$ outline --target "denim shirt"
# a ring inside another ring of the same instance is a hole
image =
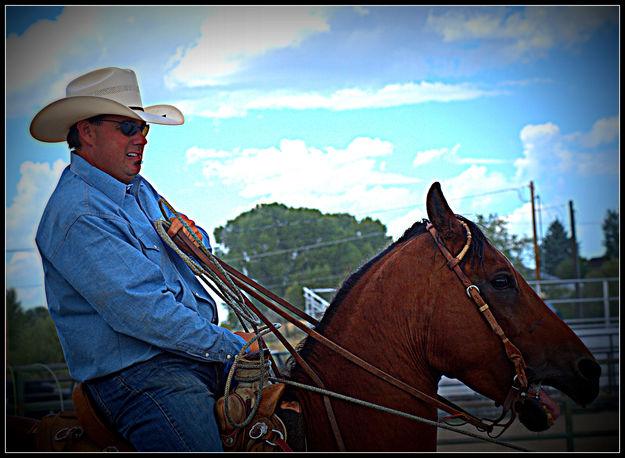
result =
[[[36,241],[42,260],[48,309],[55,324],[71,376],[80,382],[113,373],[166,351],[205,361],[227,362],[246,344],[242,338],[219,326],[215,303],[190,269],[171,248],[163,242],[154,227],[154,220],[164,218],[158,205],[160,196],[146,180],[138,174],[128,186],[92,165],[72,152],[71,163],[64,171],[45,209],[37,231]],[[210,248],[206,232],[200,228],[206,246]]]

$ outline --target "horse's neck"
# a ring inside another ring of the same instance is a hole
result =
[[[390,289],[401,288],[401,284],[380,286],[384,273],[373,271],[368,278],[363,278],[345,298],[324,328],[324,336],[376,367],[430,396],[435,397],[440,376],[429,367],[426,360],[425,336],[427,332],[427,313],[419,309],[418,298],[408,298],[416,309],[410,314],[405,313],[406,296]],[[436,419],[436,409],[363,369],[317,342],[307,357],[307,361],[323,381],[325,387],[336,392],[432,420]],[[430,450],[436,439],[436,433],[426,426],[372,409],[349,404],[333,402],[333,406],[345,441],[365,450],[369,447],[389,447],[388,439],[393,438],[399,448]],[[308,393],[301,398],[309,414],[309,433],[332,443],[326,413],[319,397]],[[415,436],[420,427],[429,430]]]

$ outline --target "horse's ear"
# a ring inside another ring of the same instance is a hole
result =
[[[445,240],[452,240],[456,237],[462,236],[463,232],[462,226],[449,206],[442,192],[440,183],[434,182],[428,191],[426,203],[428,218],[432,224],[441,234]]]

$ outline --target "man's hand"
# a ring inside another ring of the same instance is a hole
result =
[[[181,226],[183,231],[193,242],[197,247],[198,245],[195,239],[191,236],[185,227],[180,222],[176,217],[172,217],[168,219],[171,223],[170,232],[176,233],[179,230],[177,226]],[[187,216],[183,214],[178,214],[191,229],[199,239],[201,241],[203,240],[203,236],[199,230],[196,226],[193,220],[190,220]]]
[[[249,342],[252,338],[256,337],[254,333],[248,333],[241,331],[236,331],[233,333],[241,337],[247,342]],[[253,353],[253,352],[260,351],[260,348],[258,343],[258,339],[252,343],[249,348],[249,351]]]

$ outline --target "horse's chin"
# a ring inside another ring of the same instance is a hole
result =
[[[531,431],[536,432],[544,431],[551,427],[560,414],[560,410],[558,405],[546,392],[536,385],[531,385],[522,400],[518,402],[515,407],[520,421],[525,427]]]

